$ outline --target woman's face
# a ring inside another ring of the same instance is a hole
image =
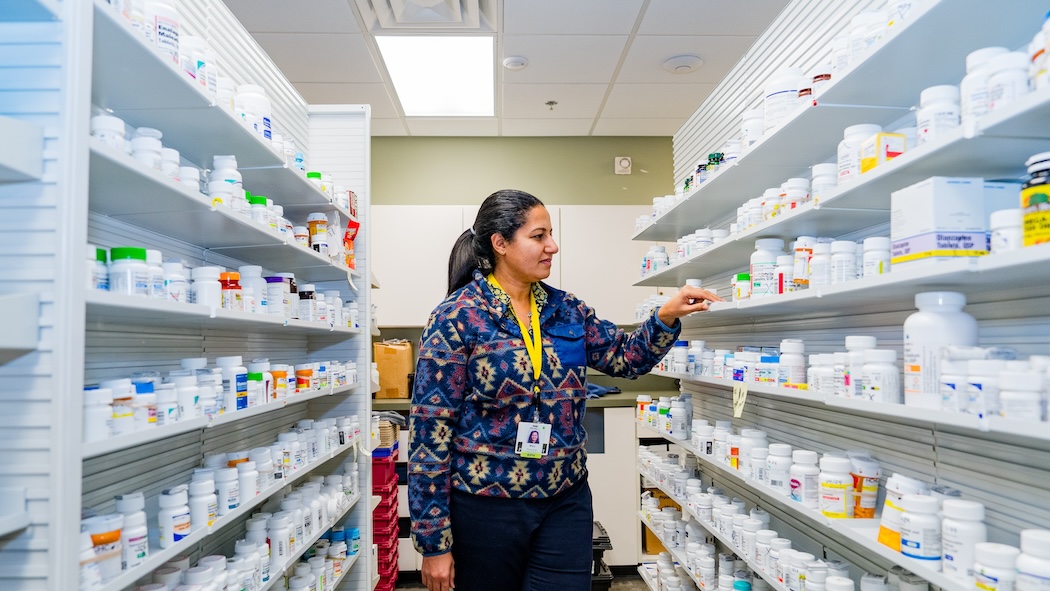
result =
[[[539,437],[538,432],[534,431],[533,430],[530,434],[530,443],[539,443]]]
[[[545,207],[537,206],[528,211],[525,222],[509,241],[498,235],[493,235],[493,242],[497,253],[503,252],[497,259],[497,266],[502,266],[501,270],[525,282],[530,283],[546,279],[550,276],[553,257],[559,249],[552,236],[552,226],[549,214]]]

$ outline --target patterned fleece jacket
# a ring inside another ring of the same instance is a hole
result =
[[[549,455],[539,459],[526,459],[513,452],[519,422],[534,420],[534,371],[508,297],[475,271],[474,280],[448,297],[433,312],[421,338],[411,409],[408,482],[413,544],[426,557],[451,550],[450,495],[452,488],[471,494],[491,497],[536,499],[554,496],[581,481],[586,475],[583,419],[585,411],[587,366],[615,377],[633,378],[648,373],[673,345],[682,326],[668,327],[654,314],[630,334],[596,317],[593,310],[573,295],[540,283],[532,286],[539,310],[543,346],[539,420],[552,425]]]

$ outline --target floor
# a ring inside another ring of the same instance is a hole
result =
[[[648,591],[648,587],[637,574],[631,576],[618,576],[614,578],[611,589],[618,591]],[[421,590],[426,587],[419,583],[407,583],[403,584],[399,583],[395,588],[399,590]]]

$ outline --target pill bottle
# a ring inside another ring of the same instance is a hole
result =
[[[825,591],[854,591],[854,584],[852,580],[846,577],[834,576],[828,576],[825,580]]]
[[[271,105],[262,86],[250,84],[241,84],[236,87],[236,93],[233,98],[233,106],[234,112],[242,121],[246,125],[268,142],[272,140]]]
[[[84,412],[83,420],[84,428],[83,439],[85,443],[104,440],[113,436],[113,399],[112,390],[105,388],[84,389]]]
[[[222,308],[227,310],[236,311],[245,311],[244,307],[243,298],[242,287],[240,283],[240,273],[236,272],[222,272],[219,278],[221,286],[222,302]]]
[[[837,186],[838,182],[838,167],[837,163],[822,163],[812,166],[812,177],[810,193],[812,201],[817,204],[826,199],[833,193]]]
[[[223,468],[215,471],[215,478],[216,492],[218,499],[218,505],[217,514],[221,516],[225,515],[235,509],[240,505],[240,492],[237,468]]]
[[[210,480],[192,481],[188,484],[189,499],[188,504],[190,511],[191,525],[193,529],[200,527],[211,526],[217,518],[218,500],[215,490],[215,481]]]
[[[221,369],[223,392],[223,402],[224,414],[246,409],[248,405],[247,390],[247,368],[242,365],[242,356],[216,357],[216,365]]]
[[[770,188],[765,190],[761,199],[761,203],[762,215],[761,220],[756,221],[751,225],[757,225],[762,222],[773,218],[780,214],[781,208],[781,203],[782,191],[778,188]]]
[[[883,128],[879,125],[869,124],[860,124],[847,127],[844,131],[844,139],[838,144],[837,155],[838,185],[854,181],[860,177],[860,144],[870,137],[881,132]]]
[[[121,534],[122,570],[127,570],[139,566],[148,556],[149,549],[144,497],[142,492],[116,496],[116,509],[124,518]]]
[[[860,382],[861,392],[858,397],[868,401],[895,404],[900,404],[900,370],[895,364],[897,355],[895,350],[889,349],[868,349],[863,352],[863,365]]]
[[[991,112],[1004,107],[1030,92],[1028,73],[1029,58],[1025,52],[1009,52],[993,56],[989,61],[988,96],[988,111]]]
[[[783,253],[784,241],[779,238],[760,238],[755,241],[755,251],[751,256],[751,298],[755,299],[777,295],[776,277],[777,257]]]
[[[831,273],[832,269],[831,262],[832,256],[830,243],[816,243],[812,245],[812,253],[809,263],[809,288],[822,287],[831,284]]]
[[[903,496],[902,502],[903,511],[901,518],[901,554],[920,561],[929,568],[940,572],[942,555],[941,532],[941,521],[939,516],[940,504],[937,499],[924,495],[911,494]]]
[[[851,241],[834,241],[831,245],[831,284],[845,283],[856,278],[857,261],[856,256],[857,244]]]
[[[999,377],[1001,373],[1007,370],[1006,362],[998,359],[975,359],[967,361],[967,377],[966,394],[961,408],[962,412],[983,418],[999,414],[999,396],[1000,388]]]
[[[767,468],[768,486],[778,493],[785,495],[791,495],[791,470],[793,462],[791,446],[787,444],[776,443],[768,445]]]
[[[959,87],[952,85],[939,85],[924,89],[920,95],[920,107],[916,114],[917,142],[921,145],[942,138],[949,131],[960,125],[960,92]]]
[[[805,360],[803,356],[805,349],[804,343],[797,339],[784,339],[780,344],[779,372],[778,383],[785,387],[797,387],[806,383],[806,371]]]
[[[192,269],[190,273],[192,281],[190,294],[192,303],[203,305],[214,309],[222,308],[222,285],[219,280],[222,272],[219,267],[206,266]]]
[[[178,183],[198,193],[201,192],[201,186],[200,169],[194,166],[180,166],[178,170]]]
[[[964,294],[955,292],[926,292],[915,295],[915,304],[919,311],[909,316],[904,323],[904,401],[906,405],[937,409],[941,406],[939,371],[939,358],[941,349],[949,345],[964,346],[975,346],[977,342],[977,323],[973,317],[962,311],[967,299]]]
[[[946,576],[967,583],[972,583],[972,569],[975,558],[975,545],[987,541],[987,528],[983,522],[985,514],[984,504],[958,499],[948,499],[942,502],[942,569]]]
[[[790,563],[785,574],[785,585],[792,591],[802,591],[806,581],[805,570],[806,564],[814,561],[815,557],[813,554],[800,551],[792,552]]]
[[[975,544],[975,561],[973,566],[976,588],[985,591],[1013,591],[1017,577],[1017,562],[1021,551],[1017,548],[1002,544],[986,542]]]
[[[890,239],[887,237],[870,237],[863,240],[863,277],[886,274],[890,272]]]
[[[1025,162],[1029,176],[1022,188],[1020,205],[1023,212],[1023,243],[1025,247],[1050,241],[1050,231],[1046,230],[1050,225],[1050,212],[1046,211],[1044,199],[1046,191],[1046,184],[1050,176],[1050,152],[1044,152],[1032,156]]]
[[[126,130],[124,121],[118,117],[104,114],[100,114],[92,117],[90,122],[91,132],[92,136],[105,145],[121,152],[125,152],[125,134]]]
[[[847,360],[844,370],[842,380],[844,389],[843,394],[846,398],[859,398],[863,393],[863,376],[864,352],[878,346],[876,337],[865,335],[854,335],[845,337],[845,346],[847,350]]]
[[[109,284],[109,291],[127,295],[150,296],[150,269],[147,263],[147,252],[145,248],[131,247],[115,247],[110,250],[110,261],[108,270]]]
[[[304,284],[299,287],[298,296],[299,294],[299,319],[308,322],[315,322],[318,320],[317,315],[315,295],[315,286],[312,284]]]
[[[702,361],[705,341],[699,340],[692,340],[687,351],[687,373],[695,377],[701,376]]]
[[[889,19],[884,11],[870,11],[860,13],[852,17],[848,28],[849,32],[848,43],[848,64],[851,69],[866,58],[870,49],[884,35]]]
[[[965,59],[967,75],[962,79],[960,86],[960,94],[961,118],[963,125],[972,126],[977,120],[988,112],[988,79],[991,73],[990,60],[994,57],[1009,52],[1006,47],[987,47],[970,52]]]
[[[109,581],[120,574],[122,561],[121,535],[124,522],[124,516],[118,513],[93,517],[82,520],[81,528],[89,533],[96,561],[103,581]]]
[[[732,285],[733,283],[733,301],[749,300],[751,296],[751,281],[750,274],[746,273],[738,273],[733,276]]]
[[[778,294],[790,293],[795,291],[795,287],[793,274],[794,268],[794,254],[780,255],[776,257],[775,278],[775,292]]]
[[[989,239],[990,251],[994,254],[1019,250],[1023,245],[1023,211],[1017,208],[994,211],[990,215],[990,235]]]
[[[242,288],[251,288],[255,296],[255,307],[251,310],[245,309],[246,312],[251,312],[263,314],[269,313],[268,302],[269,302],[268,295],[267,282],[262,276],[262,267],[253,265],[247,265],[238,268],[240,279],[239,281]]]
[[[1021,553],[1017,559],[1016,564],[1017,573],[1015,586],[1018,591],[1045,591],[1050,580],[1050,530],[1027,529],[1021,531],[1020,536]]]
[[[869,519],[874,518],[877,506],[881,470],[878,462],[868,457],[855,456],[850,458],[853,483],[852,501],[853,507],[852,513],[854,518],[863,519]]]
[[[794,290],[806,289],[809,285],[810,260],[813,250],[813,246],[816,241],[816,237],[806,236],[798,236],[795,241],[793,256],[793,265],[792,278],[794,285]]]
[[[172,262],[162,264],[164,299],[170,302],[174,302],[187,303],[189,299],[189,284],[187,281],[184,268],[181,262]]]
[[[147,169],[157,170],[161,170],[161,154],[162,144],[160,139],[149,137],[133,137],[130,142],[132,150],[132,156]]]
[[[763,137],[765,128],[764,113],[762,109],[757,109],[744,112],[742,116],[741,137],[742,146],[745,150],[758,141]]]
[[[794,111],[799,103],[798,96],[799,89],[805,85],[803,71],[799,68],[783,68],[774,73],[765,86],[763,106],[765,134],[788,119]]]
[[[853,492],[854,481],[851,473],[852,461],[846,458],[824,456],[820,461],[819,488],[819,507],[823,515],[830,518],[848,518],[853,517]]]
[[[999,373],[999,397],[998,412],[999,416],[1016,420],[1039,421],[1043,419],[1043,394],[1046,388],[1046,376],[1044,372],[1030,371],[1004,371]]]
[[[159,538],[159,544],[161,548],[167,548],[181,540],[189,534],[191,530],[190,510],[188,504],[188,494],[186,485],[180,485],[162,492],[158,500],[160,510],[158,514]]]
[[[109,281],[107,260],[108,256],[106,250],[89,244],[86,251],[87,273],[87,289],[109,291]]]
[[[901,516],[904,510],[902,506],[902,500],[905,495],[914,494],[920,494],[927,491],[925,484],[917,480],[898,474],[893,474],[887,481],[885,486],[886,490],[885,500],[881,518],[878,539],[880,543],[896,551],[901,551]]]
[[[805,178],[789,178],[782,184],[782,209],[779,214],[783,215],[787,211],[793,210],[810,201],[810,180]]]
[[[939,381],[941,397],[941,410],[960,412],[967,406],[968,368],[968,361],[972,358],[983,358],[987,355],[984,349],[977,347],[951,347],[945,350],[945,356],[940,359],[939,368]]]
[[[795,450],[791,453],[793,462],[790,472],[790,495],[791,499],[811,508],[818,508],[819,492],[819,480],[820,470],[817,466],[818,453],[807,450]]]

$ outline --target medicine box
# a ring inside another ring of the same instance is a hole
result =
[[[932,177],[891,194],[891,264],[896,265],[924,260],[980,256],[988,254],[987,230],[988,220],[985,202],[985,183],[982,178]]]
[[[861,173],[865,173],[886,162],[903,154],[907,148],[905,135],[896,133],[878,133],[863,141],[860,146],[861,168]]]

